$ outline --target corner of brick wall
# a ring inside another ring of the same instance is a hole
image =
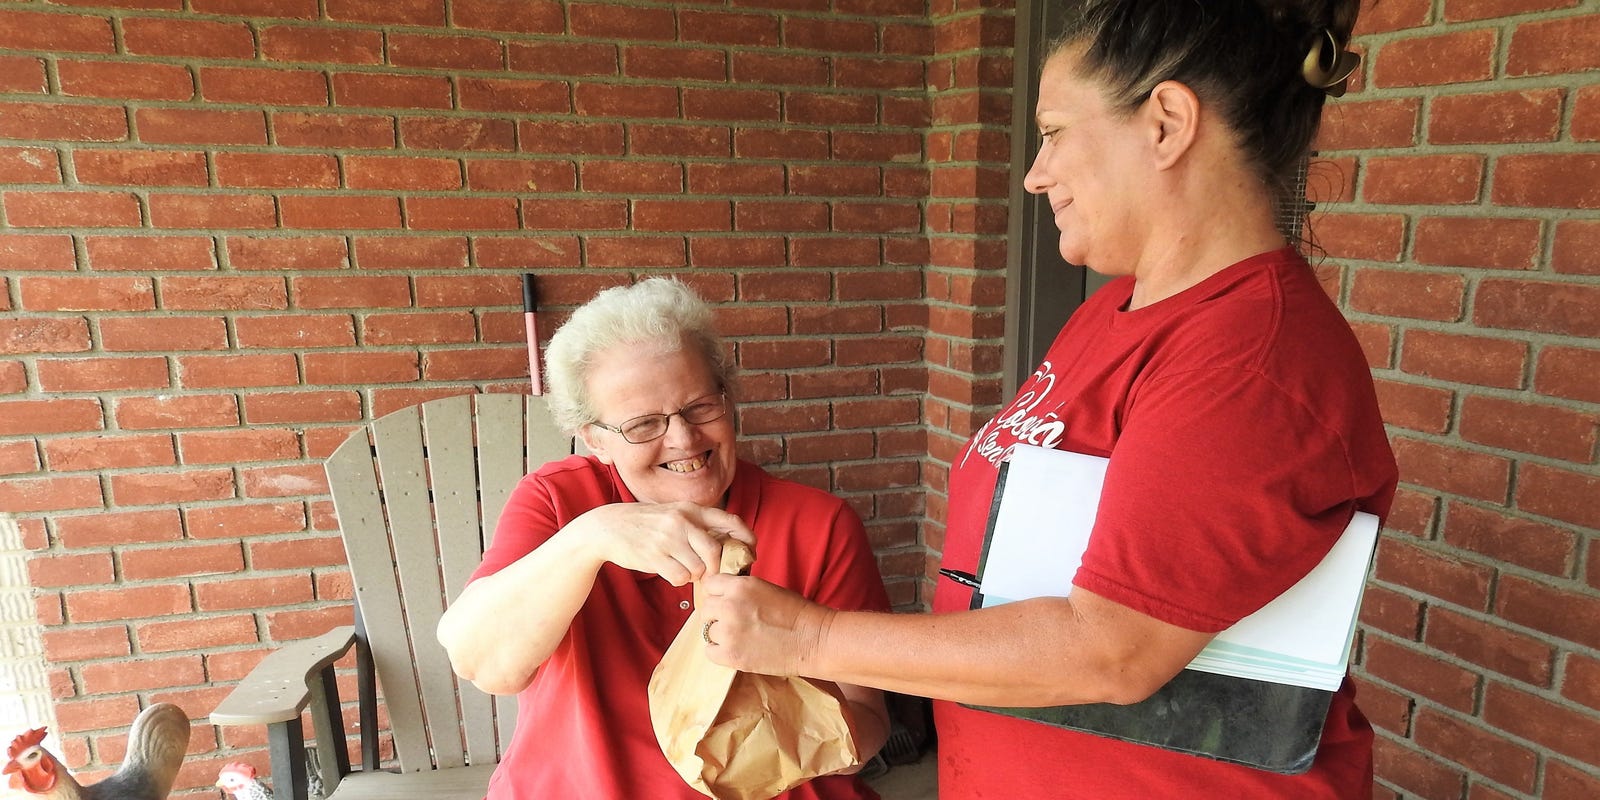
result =
[[[928,203],[929,263],[926,271],[927,457],[924,468],[928,502],[923,534],[927,543],[922,600],[930,603],[934,576],[943,547],[947,477],[953,453],[999,405],[1001,380],[1010,169],[1013,57],[1015,14],[1011,5],[946,0],[932,4],[933,35],[939,47],[929,67],[933,117],[927,146],[931,181]]]

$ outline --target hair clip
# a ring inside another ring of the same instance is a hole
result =
[[[1348,79],[1361,62],[1360,56],[1345,49],[1331,30],[1324,28],[1322,34],[1313,43],[1302,64],[1302,73],[1307,83],[1326,92],[1329,96],[1338,97],[1345,95]]]

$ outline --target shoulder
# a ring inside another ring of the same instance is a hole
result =
[[[822,538],[814,535],[824,530],[836,532],[862,529],[860,517],[845,500],[824,490],[784,478],[774,476],[752,463],[741,460],[727,510],[745,518],[758,535],[815,540]]]
[[[1318,279],[1316,271],[1295,252],[1287,249],[1246,259],[1206,281],[1194,301],[1172,317],[1163,344],[1173,355],[1193,358],[1191,363],[1213,367],[1231,367],[1270,374],[1338,375],[1341,380],[1367,369],[1365,357],[1345,317]]]
[[[789,479],[775,476],[756,465],[746,462],[741,462],[741,471],[748,469],[750,474],[748,479],[759,480],[761,489],[761,502],[765,505],[774,503],[792,507],[820,512],[848,509],[848,504],[841,498],[824,490]]]
[[[615,472],[611,467],[592,456],[584,455],[573,455],[565,458],[547,462],[524,477],[519,483],[516,490],[517,495],[539,494],[556,497],[570,498],[583,497],[587,498],[608,497],[617,493]]]
[[[591,455],[572,455],[545,463],[532,472],[530,476],[550,481],[572,482],[589,481],[609,477],[610,468]]]
[[[1207,398],[1234,408],[1282,408],[1284,413],[1309,416],[1336,431],[1348,432],[1351,427],[1368,428],[1376,417],[1376,400],[1369,363],[1346,319],[1306,261],[1288,249],[1247,259],[1208,279],[1192,302],[1167,318],[1152,343],[1150,367],[1132,399],[1148,408],[1148,401],[1160,399],[1170,413],[1177,406],[1205,405]]]

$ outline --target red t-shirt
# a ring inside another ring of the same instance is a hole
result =
[[[651,673],[692,611],[692,586],[675,587],[659,577],[605,564],[566,636],[518,698],[519,714],[515,734],[490,782],[489,800],[550,800],[554,798],[592,798],[596,800],[704,800],[669,766],[650,725],[647,688]],[[727,510],[741,518],[757,536],[757,557],[751,573],[836,609],[887,611],[888,598],[858,515],[841,499],[816,489],[772,477],[756,465],[740,461],[729,492]],[[603,504],[636,501],[613,468],[589,457],[575,456],[547,465],[521,481],[509,501],[475,578],[495,573],[532,550],[580,514]],[[829,776],[812,780],[780,796],[793,800],[876,800],[877,795],[854,776]]]
[[[1280,594],[1322,560],[1357,509],[1386,516],[1397,478],[1365,358],[1343,317],[1298,254],[1286,249],[1249,258],[1164,301],[1126,312],[1133,280],[1116,279],[1091,297],[1067,322],[1041,365],[1007,406],[974,436],[952,465],[944,567],[975,573],[998,464],[1018,441],[1110,458],[1094,529],[1073,584],[1175,626],[1219,632]],[[1370,798],[1372,730],[1355,706],[1349,680],[1334,697],[1314,765],[1305,775],[1289,776],[1071,731],[947,703],[937,703],[941,794],[963,800],[1049,798]],[[936,613],[965,609],[971,591],[942,579],[933,602]]]

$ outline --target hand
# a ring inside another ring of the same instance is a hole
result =
[[[671,504],[619,503],[600,506],[580,516],[561,531],[563,535],[580,538],[582,545],[600,561],[613,563],[630,570],[656,574],[675,586],[681,586],[719,570],[723,540],[731,536],[755,547],[754,535],[739,517],[718,509],[680,502]]]
[[[715,620],[709,633],[715,645],[707,645],[707,655],[714,662],[744,671],[775,675],[810,675],[836,611],[810,601],[793,592],[757,578],[712,574],[701,581],[704,599],[697,611],[704,620]]]

